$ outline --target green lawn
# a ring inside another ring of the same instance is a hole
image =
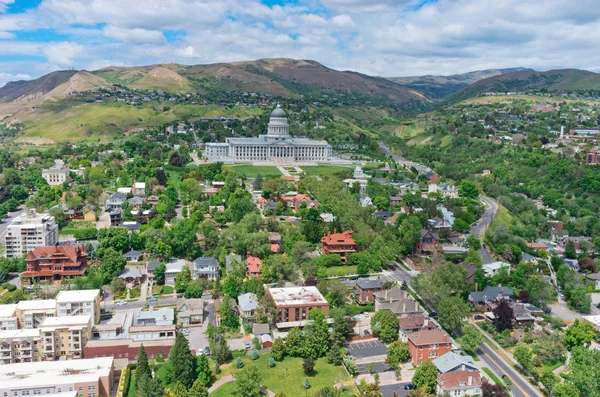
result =
[[[163,285],[165,286],[154,285],[152,289],[153,296],[154,295],[171,294],[174,292],[174,288],[171,286]]]
[[[247,177],[253,178],[260,174],[264,177],[278,177],[282,175],[278,168],[274,166],[255,166],[248,164],[243,164],[239,165],[234,165],[230,166],[233,171],[238,175],[244,175]]]
[[[223,385],[213,392],[208,395],[211,397],[231,397],[233,394],[235,389],[234,388],[234,384],[235,383],[232,382],[224,384]]]
[[[75,231],[75,230],[86,229],[95,229],[97,225],[93,222],[89,221],[70,221],[66,226],[61,229],[60,230],[60,234],[63,235],[73,235]]]
[[[256,364],[262,375],[262,385],[275,393],[282,392],[289,396],[299,396],[304,395],[305,391],[303,385],[306,378],[302,369],[302,358],[297,358],[287,357],[281,362],[277,362],[276,367],[272,368],[268,366],[270,355],[264,354],[257,360],[253,362],[249,356],[242,357],[246,365]],[[308,377],[311,384],[311,390],[315,391],[327,386],[332,386],[337,383],[344,381],[350,381],[343,367],[337,367],[327,363],[326,358],[321,358],[316,361],[314,374]],[[234,375],[239,371],[232,362],[231,367],[223,369],[221,376],[231,373]],[[211,394],[213,396],[227,396],[231,395],[231,388],[228,395],[225,391]]]
[[[357,272],[357,266],[355,265],[347,265],[345,266],[333,266],[326,269],[326,274],[329,276],[342,276],[352,274],[356,274]]]
[[[500,204],[498,204],[499,210],[498,208],[498,213],[496,217],[493,221],[489,227],[493,229],[501,224],[505,224],[506,226],[510,226],[512,218],[512,216],[508,210],[503,206]]]
[[[319,176],[327,174],[334,174],[339,173],[343,171],[349,170],[353,171],[354,167],[353,165],[321,165],[317,166],[304,166],[300,168],[308,175]]]

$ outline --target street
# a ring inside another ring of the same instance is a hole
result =
[[[502,359],[496,352],[485,343],[483,343],[477,353],[479,358],[484,361],[493,372],[500,378],[504,375],[508,376],[512,382],[511,391],[515,397],[527,397],[542,396],[509,364]]]
[[[398,263],[394,262],[391,266],[393,270],[388,272],[383,272],[389,280],[399,282],[397,283],[401,285],[405,280],[409,285],[411,280],[414,276],[418,274],[418,272],[413,270],[407,270]]]
[[[482,216],[470,230],[470,235],[474,236],[482,240],[487,229],[496,216],[498,212],[498,204],[493,200],[489,198],[484,196],[479,196],[481,201],[488,205],[484,212]],[[493,257],[483,243],[480,252],[481,256],[484,264],[493,263]]]

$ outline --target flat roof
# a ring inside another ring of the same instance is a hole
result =
[[[78,302],[94,300],[100,293],[100,289],[92,289],[88,290],[77,290],[63,291],[59,292],[58,297],[57,295],[56,301],[59,303]]]
[[[133,348],[139,348],[143,344],[145,348],[150,347],[157,346],[161,346],[165,347],[174,345],[175,341],[175,338],[162,338],[158,340],[149,340],[135,341],[131,339],[122,339],[100,340],[92,340],[88,341],[85,347],[86,348],[110,347],[113,346],[127,346]]]
[[[28,300],[20,301],[17,305],[17,309],[23,311],[46,310],[56,310],[56,299],[48,299],[46,300]]]
[[[305,286],[302,287],[267,288],[273,298],[277,306],[302,305],[327,304],[327,302],[323,296],[315,286]]]
[[[26,338],[39,337],[39,329],[17,329],[15,330],[4,330],[0,331],[0,340],[7,339],[22,338]]]
[[[175,325],[170,324],[172,325],[168,325],[160,326],[162,325],[142,326],[131,326],[129,329],[129,333],[136,333],[141,332],[139,333],[148,332],[162,332],[175,331],[176,328]]]
[[[109,377],[113,364],[113,357],[102,357],[100,358],[57,361],[42,361],[11,364],[5,364],[0,366],[0,379],[2,379],[2,387],[6,389],[35,388],[53,387],[67,383],[81,383],[96,382],[102,377]]]
[[[83,326],[87,325],[91,323],[91,316],[87,315],[81,315],[79,316],[73,316],[51,317],[46,317],[40,326],[41,327],[48,327],[73,326]]]
[[[15,317],[15,313],[17,306],[17,304],[3,304],[5,305],[0,305],[0,318],[10,318]]]

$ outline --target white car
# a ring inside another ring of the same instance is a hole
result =
[[[181,332],[184,336],[188,336],[190,332],[189,331],[188,329],[182,329]]]
[[[120,306],[127,305],[127,301],[120,301],[116,303],[116,306]]]

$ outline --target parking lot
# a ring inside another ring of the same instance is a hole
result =
[[[407,390],[404,390],[404,386],[409,383],[399,383],[401,384],[387,385],[382,385],[380,386],[380,390],[384,397],[392,397],[394,393],[397,393],[400,397],[404,397],[408,392]]]
[[[376,339],[353,343],[348,343],[346,347],[349,354],[356,358],[366,358],[371,357],[382,356],[387,354],[387,348],[382,342]]]
[[[386,372],[391,370],[391,369],[384,361],[373,362],[373,373],[381,373]],[[370,363],[360,363],[362,364],[357,364],[358,373],[361,374],[367,374],[369,373],[369,369]]]

